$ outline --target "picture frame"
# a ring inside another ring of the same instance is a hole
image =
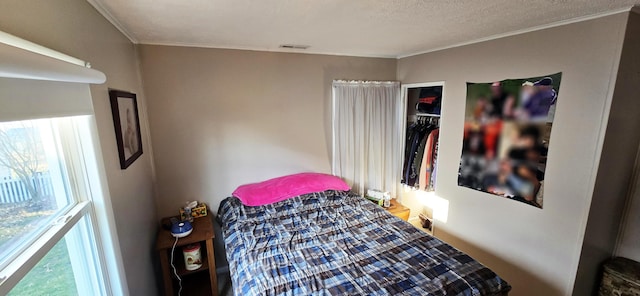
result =
[[[136,94],[124,91],[110,89],[109,94],[118,151],[121,169],[126,169],[133,163],[143,154],[143,150],[141,138],[140,123]]]

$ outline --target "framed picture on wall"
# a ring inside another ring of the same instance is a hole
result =
[[[109,90],[109,94],[117,144],[121,169],[125,169],[131,165],[143,153],[141,137],[139,115],[138,111],[136,94],[128,92],[116,90]]]

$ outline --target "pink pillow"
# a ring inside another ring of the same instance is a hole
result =
[[[337,190],[346,191],[351,189],[343,180],[338,177],[326,174],[314,173],[301,173],[275,178],[258,183],[246,184],[240,186],[231,194],[240,199],[243,204],[249,206],[257,206],[269,204],[277,202],[293,197],[305,194],[330,190]]]

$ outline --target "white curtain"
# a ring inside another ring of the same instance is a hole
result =
[[[398,196],[400,188],[400,180],[402,165],[402,119],[404,115],[399,82],[333,81],[333,157],[332,170],[334,175],[344,178],[356,193],[365,194],[367,189],[375,189],[391,192],[393,197]]]

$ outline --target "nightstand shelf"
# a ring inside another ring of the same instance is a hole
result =
[[[193,270],[186,270],[184,260],[176,260],[176,257],[174,257],[174,264],[176,267],[177,272],[180,277],[181,277],[195,273],[196,273],[209,270],[209,267],[208,260],[204,260],[202,261],[202,265],[199,269]],[[204,258],[208,258],[206,252],[206,248],[204,248],[205,247],[201,245],[201,257]],[[180,259],[182,259],[182,256],[181,251],[180,253],[175,255],[180,255]]]

